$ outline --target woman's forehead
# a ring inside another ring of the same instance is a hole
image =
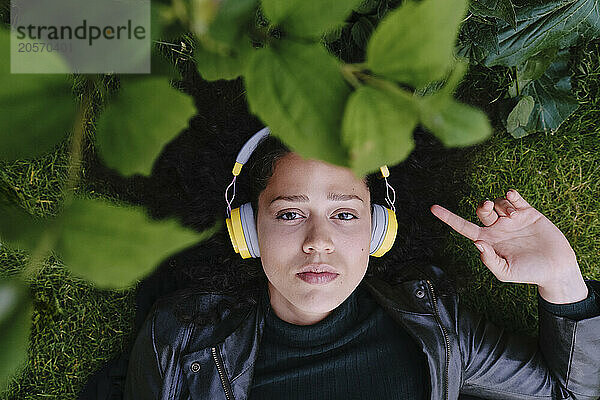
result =
[[[335,187],[335,183],[341,183],[345,186],[352,184],[360,186],[365,183],[365,178],[358,178],[350,168],[334,165],[320,160],[306,159],[294,152],[287,154],[279,159],[275,164],[272,176],[275,184],[280,183],[290,184],[294,182],[304,183],[309,182],[317,182],[323,184],[330,182]]]
[[[308,202],[314,200],[345,201],[359,201],[366,204],[369,200],[368,189],[365,181],[357,178],[350,169],[333,165],[315,160],[308,160],[292,156],[276,166],[273,174],[264,192],[265,199],[269,205],[278,200],[298,202]]]

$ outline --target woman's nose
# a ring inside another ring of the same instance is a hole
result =
[[[330,253],[334,251],[334,247],[329,230],[325,223],[321,222],[312,222],[307,232],[305,240],[303,244],[303,251],[307,253],[316,252],[323,252]]]

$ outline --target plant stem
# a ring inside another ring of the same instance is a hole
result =
[[[71,154],[68,172],[68,176],[66,184],[63,190],[65,208],[68,207],[72,201],[75,187],[79,182],[82,156],[82,145],[85,126],[88,120],[88,115],[85,114],[91,110],[91,92],[93,89],[89,87],[94,85],[88,81],[88,91],[82,96],[82,100],[78,111],[73,131],[74,132],[71,143]]]
[[[67,180],[63,188],[62,193],[64,208],[67,208],[72,202],[75,188],[79,181],[81,166],[82,151],[81,150],[85,125],[87,121],[87,117],[86,113],[90,110],[91,100],[91,87],[93,87],[93,81],[87,80],[87,89],[83,95],[77,112],[73,128],[73,135],[71,141],[69,164],[67,168]],[[48,228],[43,232],[37,245],[30,256],[21,276],[25,280],[33,279],[41,269],[44,263],[44,258],[53,248],[57,238],[59,228],[54,220],[54,223],[49,224]]]
[[[384,79],[375,77],[362,71],[366,68],[366,63],[358,63],[354,64],[344,64],[341,68],[342,74],[356,89],[363,85],[362,80],[368,85],[395,95],[403,97],[408,100],[414,100],[412,94],[396,85],[391,81]]]
[[[362,84],[357,78],[354,74],[361,70],[354,67],[355,64],[343,64],[341,67],[342,76],[356,89],[363,85]]]
[[[415,97],[409,92],[399,87],[391,81],[385,79],[377,78],[373,76],[363,73],[357,74],[369,85],[391,94],[405,98],[406,100],[413,101]]]

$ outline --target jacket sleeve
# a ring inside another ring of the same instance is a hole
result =
[[[141,328],[136,339],[130,356],[125,384],[124,400],[158,400],[160,396],[164,375],[160,367],[158,355],[155,345],[155,327],[156,313],[155,308],[152,309]]]
[[[510,333],[485,320],[482,316],[468,311],[459,305],[457,312],[457,328],[463,362],[463,372],[461,393],[493,399],[568,399],[586,400],[598,399],[600,395],[600,315],[577,321],[551,313],[543,307],[538,307],[539,325],[539,339],[529,338]],[[588,281],[588,286],[594,289],[596,296],[600,295],[600,281]]]

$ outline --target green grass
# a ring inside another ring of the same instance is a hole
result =
[[[447,166],[455,169],[462,183],[456,186],[455,196],[460,199],[456,213],[476,223],[475,208],[482,199],[504,195],[506,189],[514,187],[534,206],[558,226],[573,246],[584,274],[591,278],[600,278],[598,238],[600,227],[598,191],[600,179],[598,145],[600,141],[598,125],[600,108],[598,103],[600,66],[598,43],[590,43],[579,48],[575,58],[573,86],[582,106],[554,135],[538,134],[518,140],[501,131],[496,132],[488,142],[470,149],[460,164]],[[90,285],[70,275],[57,259],[50,257],[31,286],[35,307],[28,360],[1,398],[6,399],[74,399],[91,374],[114,355],[123,350],[132,338],[134,289],[118,292],[96,290]],[[535,286],[499,283],[481,262],[477,252],[471,242],[449,229],[442,257],[447,260],[448,269],[463,277],[461,293],[465,302],[501,325],[526,333],[535,333],[536,322]],[[63,142],[55,151],[39,159],[0,164],[0,197],[7,197],[33,214],[52,215],[60,208],[60,189],[66,173],[66,146]],[[480,80],[492,86],[470,87],[462,96],[477,100],[485,91],[492,99],[506,80],[504,75],[496,70]],[[3,246],[0,250],[2,274],[9,275],[19,272],[26,260],[26,254]],[[79,191],[86,191],[85,173]]]
[[[60,263],[50,257],[49,263],[42,270],[39,277],[31,287],[32,296],[35,304],[28,361],[3,398],[8,399],[74,399],[85,383],[88,376],[114,355],[124,350],[132,329],[132,320],[134,315],[132,290],[121,292],[100,291],[80,280],[73,278]],[[0,256],[3,266],[11,262],[15,265],[22,262],[24,258],[3,252]]]

